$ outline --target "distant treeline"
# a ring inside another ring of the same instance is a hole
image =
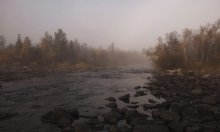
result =
[[[150,48],[146,50],[146,54],[151,57],[156,67],[159,68],[163,70],[170,69],[178,69],[176,68],[191,70],[220,70],[220,19],[213,24],[208,24],[204,26],[201,26],[199,30],[194,30],[186,28],[187,29],[183,30],[182,34],[178,34],[176,31],[168,33],[166,35],[164,39],[160,37],[158,38],[158,42],[156,46],[154,48]]]
[[[0,69],[15,67],[13,68],[19,67],[42,68],[59,68],[57,69],[68,68],[72,69],[79,68],[105,67],[111,66],[115,66],[127,64],[131,62],[139,61],[140,54],[136,52],[132,51],[124,51],[119,49],[115,47],[113,43],[109,45],[109,47],[105,49],[101,48],[94,48],[90,47],[85,43],[80,43],[76,40],[72,41],[67,39],[66,34],[60,29],[52,36],[47,31],[38,44],[33,45],[29,37],[22,38],[19,34],[15,44],[6,44],[4,36],[0,36],[0,64],[1,62]]]

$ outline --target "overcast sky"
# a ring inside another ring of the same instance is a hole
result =
[[[0,0],[0,35],[5,35],[7,42],[14,43],[17,37],[17,33],[21,33],[22,37],[29,36],[34,43],[39,42],[41,37],[45,34],[45,30],[52,34],[60,28],[66,33],[68,38],[73,40],[76,38],[81,42],[86,42],[88,45],[105,47],[111,43],[114,42],[117,47],[128,49],[141,49],[155,44],[156,40],[159,36],[164,36],[165,33],[176,30],[180,32],[186,27],[195,29],[202,25],[215,22],[218,19],[220,19],[220,0]]]

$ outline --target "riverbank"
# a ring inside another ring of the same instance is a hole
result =
[[[215,75],[207,74],[203,75],[190,72],[180,75],[154,74],[154,78],[151,78],[152,82],[143,87],[135,87],[136,92],[134,96],[145,96],[145,89],[149,89],[153,95],[159,98],[164,98],[167,102],[160,103],[150,100],[146,101],[146,104],[140,105],[138,101],[135,105],[129,102],[130,94],[124,95],[118,98],[111,97],[107,98],[111,103],[106,105],[112,108],[110,111],[99,116],[90,119],[84,122],[78,123],[76,119],[71,117],[71,113],[66,112],[65,110],[59,109],[53,110],[42,116],[42,121],[48,121],[56,124],[64,131],[73,132],[71,131],[82,132],[98,131],[121,132],[216,132],[220,131],[220,75]],[[117,108],[117,104],[116,100],[121,100],[128,104],[133,110],[126,108]],[[152,111],[152,115],[142,114],[134,109],[140,107],[147,111]],[[77,118],[80,118],[80,112],[74,110],[74,115],[78,114]],[[71,122],[72,120],[74,123],[73,128]],[[67,121],[67,124],[62,121]]]

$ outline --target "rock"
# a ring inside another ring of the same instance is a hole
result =
[[[113,97],[109,97],[104,100],[107,100],[111,102],[116,102],[116,99]]]
[[[188,118],[186,119],[195,118],[198,116],[198,112],[195,108],[191,107],[187,107],[183,109],[182,108],[181,113],[181,114],[184,119]]]
[[[133,88],[136,89],[136,90],[141,88],[141,86],[137,86]]]
[[[117,110],[111,110],[113,111],[104,114],[103,116],[105,121],[109,124],[117,124],[118,121],[123,119],[123,117],[119,111]]]
[[[126,103],[129,103],[130,101],[130,94],[126,94],[118,98],[120,100]]]
[[[79,111],[75,108],[71,108],[73,109],[64,110],[74,119],[78,119],[79,117]]]
[[[62,128],[62,132],[74,132],[74,128],[70,126],[64,128]]]
[[[133,132],[169,132],[168,128],[166,126],[160,125],[138,125],[134,127]]]
[[[139,107],[139,105],[138,105],[132,104],[134,105],[127,105],[128,109],[129,108],[135,109]]]
[[[206,96],[202,98],[202,103],[207,104],[211,104],[212,105],[216,104],[216,96],[214,95],[208,95],[210,96]]]
[[[93,129],[98,130],[102,130],[104,128],[104,124],[98,119],[89,119],[91,120],[87,121],[87,124],[91,126]]]
[[[119,106],[115,103],[110,103],[105,106],[112,108],[117,108]]]
[[[191,94],[194,95],[201,95],[202,93],[202,89],[193,89],[192,91],[191,89]]]
[[[57,122],[57,125],[61,128],[66,128],[71,127],[72,123],[69,119],[65,117],[61,117]]]
[[[136,110],[127,110],[125,113],[125,118],[128,123],[133,119],[139,117],[143,117],[147,118],[148,116],[140,113]]]
[[[0,83],[0,88],[2,88],[2,85]]]
[[[147,100],[150,102],[148,103],[155,103],[157,102],[152,99]]]
[[[200,127],[195,125],[194,126],[188,127],[186,128],[186,132],[201,132]]]
[[[92,132],[92,128],[88,125],[84,123],[80,123],[82,124],[75,124],[74,128],[74,132]]]
[[[172,121],[176,121],[180,120],[180,117],[178,113],[171,111],[165,110],[167,111],[160,111],[159,116],[161,120],[168,122]]]
[[[145,95],[145,92],[141,90],[137,91],[136,90],[136,94],[137,96],[141,96]]]
[[[208,121],[210,122],[203,123],[203,127],[206,129],[216,131],[217,127],[218,129],[219,123],[216,121]]]
[[[6,120],[11,118],[19,114],[17,113],[10,113],[4,112],[0,112],[0,122],[2,120]]]
[[[118,127],[114,125],[110,125],[108,128],[108,132],[120,132],[119,128]]]
[[[167,125],[172,132],[183,132],[184,130],[180,122],[178,121],[173,121],[167,124]]]
[[[143,108],[146,110],[150,109],[154,109],[165,108],[165,109],[169,108],[169,105],[165,102],[161,103],[163,104],[143,104]]]
[[[139,125],[141,125],[149,123],[149,121],[145,118],[147,117],[139,117],[141,116],[132,118],[130,122],[129,123],[130,125],[134,127],[134,126]]]
[[[41,119],[43,122],[47,122],[51,123],[58,124],[58,123],[60,120],[64,120],[64,118],[65,118],[70,121],[74,120],[73,119],[71,115],[64,110],[62,109],[56,109],[52,110],[44,114],[41,118]]]
[[[175,102],[171,104],[171,110],[176,112],[180,112],[183,108],[187,107],[189,104],[183,101],[179,101],[181,102]]]

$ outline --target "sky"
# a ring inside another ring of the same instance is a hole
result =
[[[68,40],[78,39],[79,42],[84,42],[93,47],[101,47],[105,48],[113,42],[118,48],[140,50],[144,48],[150,47],[155,45],[159,36],[164,36],[167,32],[176,31],[180,32],[185,28],[197,29],[200,25],[204,25],[208,23],[213,23],[219,19],[220,19],[220,0],[0,0],[0,35],[4,35],[8,43],[14,43],[17,38],[17,34],[21,34],[23,38],[26,36],[30,37],[33,44],[38,43],[46,31],[53,35],[60,27],[67,35]]]

